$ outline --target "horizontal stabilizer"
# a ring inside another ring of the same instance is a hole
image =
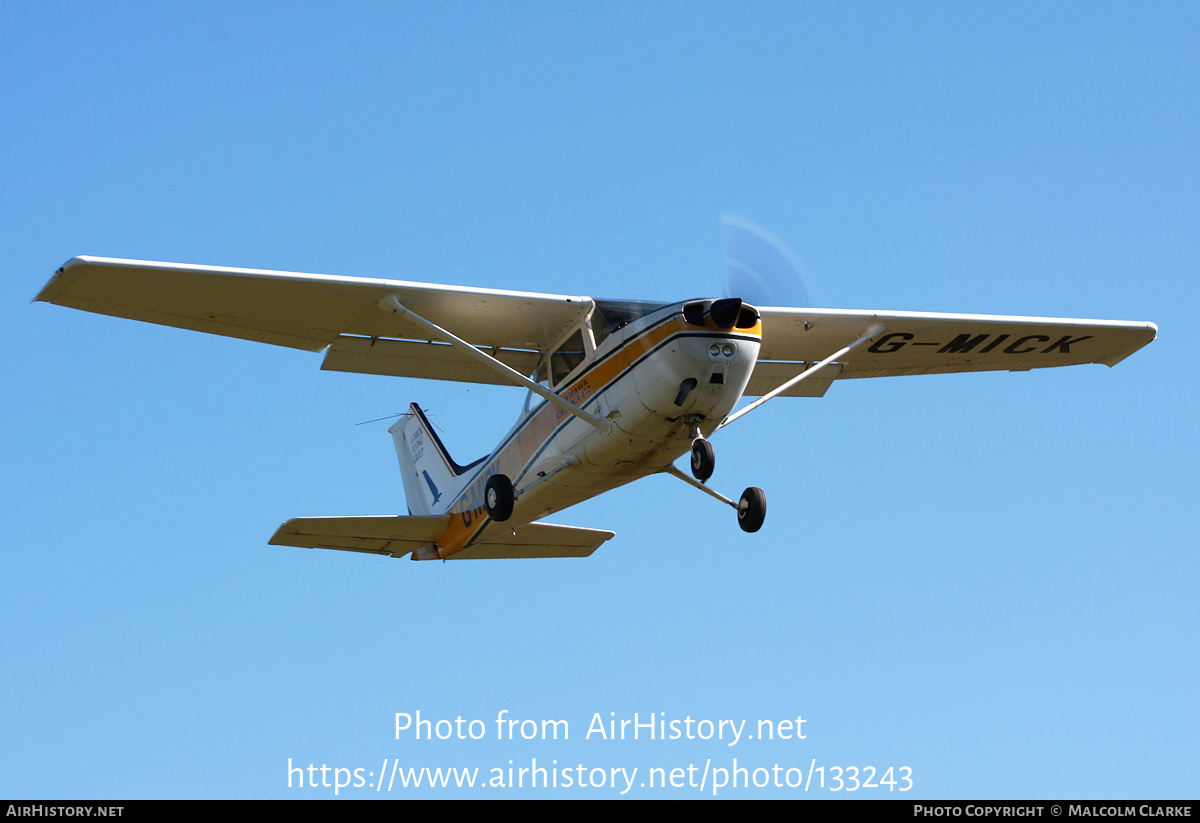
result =
[[[508,531],[486,543],[470,546],[452,555],[450,559],[503,559],[569,557],[588,557],[603,543],[614,536],[614,532],[610,531],[535,522],[517,529],[515,535]]]
[[[274,545],[343,550],[394,556],[403,556],[432,542],[443,533],[449,522],[449,515],[428,516],[365,516],[293,518],[278,529],[269,542]]]

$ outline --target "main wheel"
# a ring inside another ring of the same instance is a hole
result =
[[[515,495],[512,483],[506,475],[498,474],[489,477],[485,490],[485,507],[489,516],[493,521],[500,522],[506,521],[511,517],[515,500]]]
[[[693,476],[700,482],[704,482],[711,477],[715,469],[715,451],[710,442],[702,438],[698,438],[692,443],[691,452],[691,468]]]
[[[766,496],[762,489],[755,487],[750,487],[745,490],[738,504],[738,520],[740,528],[744,531],[750,533],[757,532],[764,523],[766,512]]]

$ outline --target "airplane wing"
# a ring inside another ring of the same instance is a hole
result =
[[[312,351],[328,350],[322,368],[497,384],[503,380],[446,344],[428,342],[428,334],[397,315],[378,308],[379,299],[393,293],[408,308],[526,374],[532,373],[541,351],[545,351],[591,310],[594,301],[586,297],[422,284],[402,281],[77,256],[61,267],[34,300],[115,316]]]
[[[835,379],[997,370],[1022,371],[1038,368],[1093,363],[1113,366],[1153,340],[1158,330],[1154,323],[985,315],[761,308],[763,334],[759,360],[746,392],[749,396],[765,394],[811,365],[842,349],[878,322],[886,326],[872,341],[785,392],[785,396],[821,396]]]

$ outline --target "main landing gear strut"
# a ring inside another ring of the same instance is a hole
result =
[[[757,487],[751,487],[746,489],[737,503],[685,474],[672,465],[663,470],[735,509],[738,513],[738,522],[741,530],[752,533],[759,530],[764,523],[766,512],[766,496],[764,491]]]

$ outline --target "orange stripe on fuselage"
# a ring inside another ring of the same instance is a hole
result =
[[[462,491],[448,510],[451,520],[445,532],[435,541],[441,558],[447,558],[467,547],[488,521],[483,499],[487,481],[492,474],[504,474],[516,480],[550,442],[552,436],[570,413],[548,402],[544,402],[498,453],[489,458],[470,484]],[[688,323],[679,313],[625,343],[617,350],[584,371],[576,381],[559,392],[560,396],[581,407],[647,354],[679,332],[696,332],[701,328]],[[705,330],[727,335],[747,335],[761,338],[762,328],[759,322],[753,328],[731,330],[718,328],[706,315]],[[505,529],[519,529],[525,522],[511,521],[503,524]]]

